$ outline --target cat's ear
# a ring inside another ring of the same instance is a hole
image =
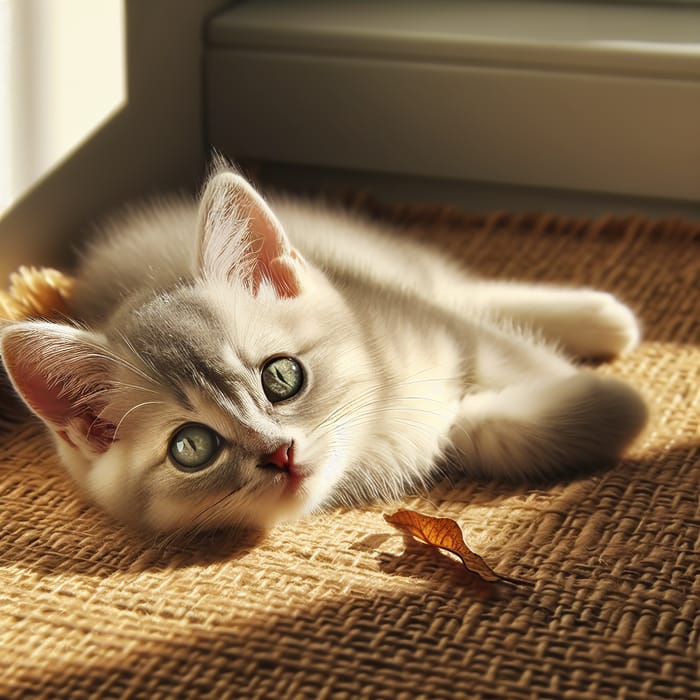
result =
[[[77,448],[87,456],[104,452],[114,441],[115,426],[103,417],[109,391],[109,357],[99,336],[76,328],[51,323],[30,321],[11,324],[2,331],[0,349],[3,361],[13,385],[26,404],[51,428],[54,433],[72,447]]]
[[[235,278],[242,280],[255,296],[263,285],[270,285],[279,298],[297,297],[302,291],[304,262],[300,255],[292,246],[276,216],[264,200],[246,180],[234,172],[224,171],[211,178],[202,197],[199,213],[199,258],[200,270],[205,277],[229,281]]]

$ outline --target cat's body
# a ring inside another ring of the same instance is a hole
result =
[[[3,358],[18,391],[53,431],[63,461],[94,500],[118,517],[155,530],[240,524],[266,526],[328,504],[370,497],[397,497],[409,486],[427,482],[448,455],[470,473],[520,481],[560,475],[616,459],[644,425],[646,410],[636,392],[623,383],[576,368],[553,345],[572,355],[611,356],[634,346],[638,338],[637,323],[628,309],[605,293],[482,281],[468,276],[437,252],[350,214],[287,199],[271,200],[271,208],[236,174],[224,171],[210,180],[199,209],[189,202],[169,203],[122,217],[85,255],[73,301],[74,314],[90,331],[39,323],[14,324],[3,333]]]

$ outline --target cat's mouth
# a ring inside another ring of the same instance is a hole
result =
[[[289,469],[287,473],[287,482],[284,491],[284,497],[292,497],[298,492],[305,478],[306,477],[295,468]]]
[[[284,478],[285,482],[283,494],[284,497],[292,497],[297,493],[306,477],[308,475],[300,466],[295,463],[294,456],[294,442],[280,446],[274,453],[264,456],[258,467],[274,473],[276,482],[279,475]]]

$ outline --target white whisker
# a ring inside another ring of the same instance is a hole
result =
[[[117,437],[117,434],[126,418],[135,411],[140,408],[151,405],[164,405],[165,402],[161,401],[147,401],[138,404],[126,411],[118,422],[115,428],[113,437],[113,441],[116,441]]]

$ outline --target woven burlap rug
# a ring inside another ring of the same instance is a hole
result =
[[[623,463],[604,473],[544,489],[525,490],[461,483],[395,504],[327,514],[241,542],[221,534],[184,542],[147,540],[123,530],[83,503],[55,460],[40,428],[16,417],[16,407],[4,401],[4,418],[18,421],[5,430],[0,471],[0,697],[73,698],[408,698],[622,699],[699,697],[700,515],[700,225],[682,221],[607,218],[594,221],[515,215],[466,216],[442,209],[412,207],[374,213],[426,227],[428,237],[485,274],[588,285],[615,292],[642,315],[646,339],[638,350],[595,371],[627,378],[641,389],[654,412],[650,426]],[[498,572],[532,581],[532,586],[494,588],[481,585],[445,556],[407,543],[382,517],[397,505],[457,519],[471,544]]]

